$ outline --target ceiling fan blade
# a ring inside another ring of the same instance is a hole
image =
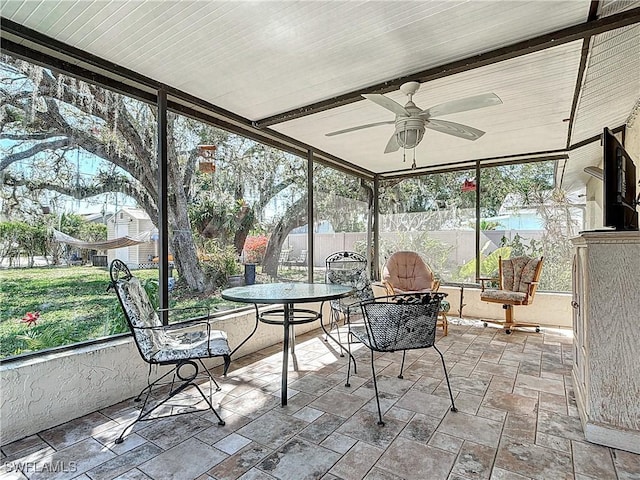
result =
[[[381,94],[363,94],[362,96],[367,99],[391,111],[397,115],[409,117],[410,113],[401,105],[393,100]]]
[[[396,134],[394,133],[389,140],[386,146],[384,153],[391,153],[397,151],[400,147],[397,141]]]
[[[455,136],[461,138],[474,141],[478,139],[486,133],[484,131],[462,124],[443,120],[429,119],[426,123],[426,128],[428,128],[443,133]]]
[[[488,93],[443,103],[424,110],[420,113],[420,116],[437,117],[450,114],[477,109],[502,104],[501,100],[495,93]]]
[[[394,124],[396,121],[385,121],[383,122],[379,122],[353,127],[337,131],[331,132],[324,135],[326,136],[333,136],[358,130],[376,126],[383,125]]]

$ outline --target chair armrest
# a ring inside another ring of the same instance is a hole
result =
[[[165,326],[161,326],[168,331],[173,331],[183,329],[192,329],[198,326],[206,326],[208,331],[210,328],[210,323],[208,320],[198,319],[192,319],[181,322],[173,323]]]
[[[385,288],[387,295],[387,296],[391,296],[395,295],[395,290],[392,284],[387,281],[383,280],[382,282],[382,286]],[[384,297],[380,297],[378,298],[382,298]]]
[[[170,317],[173,316],[170,314],[178,314],[185,313],[188,315],[176,315],[180,317],[177,321],[171,321],[171,318],[169,319],[171,324],[184,324],[193,321],[202,321],[208,319],[210,315],[210,311],[208,307],[202,306],[195,306],[193,307],[175,307],[164,309],[158,309],[157,312],[168,312]],[[201,315],[197,315],[198,312],[201,312]]]
[[[521,282],[523,283],[527,285],[528,285],[527,292],[527,299],[532,293],[532,289],[533,287],[538,285],[539,283],[539,281],[533,281],[531,282]]]
[[[477,280],[481,282],[481,291],[484,291],[486,286],[485,282],[499,282],[501,278],[493,277],[478,277]]]
[[[170,331],[174,331],[184,329],[192,329],[198,326],[206,326],[208,331],[210,329],[210,325],[209,321],[200,319],[193,319],[188,321],[165,325],[139,326],[132,326],[131,328],[135,330]]]

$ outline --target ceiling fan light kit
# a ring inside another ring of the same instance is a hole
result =
[[[395,135],[398,146],[402,148],[409,149],[414,148],[419,144],[423,137],[425,132],[424,122],[417,119],[407,119],[407,121],[397,122]]]
[[[404,106],[381,94],[363,94],[363,97],[375,103],[392,112],[396,115],[395,121],[385,121],[362,125],[328,133],[325,136],[333,136],[376,126],[390,124],[395,124],[395,132],[388,141],[384,153],[391,153],[401,149],[414,149],[422,141],[426,128],[468,140],[474,141],[481,137],[485,132],[467,125],[433,118],[435,116],[441,116],[456,113],[497,105],[502,103],[501,99],[494,93],[483,94],[443,103],[424,110],[414,104],[412,98],[421,85],[417,82],[407,82],[399,88],[409,99]],[[414,153],[414,162],[412,168],[415,168],[415,150]],[[407,152],[402,152],[404,157]]]

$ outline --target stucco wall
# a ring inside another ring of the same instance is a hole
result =
[[[542,326],[568,328],[572,328],[572,310],[571,303],[572,297],[570,293],[559,293],[537,292],[531,305],[523,306],[516,306],[513,311],[515,321],[538,323]],[[488,319],[504,321],[506,313],[500,304],[480,301],[480,288],[465,288],[462,302],[466,304],[463,308],[463,317]],[[452,315],[457,316],[460,302],[460,289],[455,287],[441,287],[441,291],[448,293],[447,299],[451,304]]]
[[[40,355],[34,358],[0,364],[1,399],[0,414],[0,446],[114,404],[136,395],[147,383],[148,365],[142,361],[131,337],[112,341],[107,344],[87,346],[70,351]],[[244,312],[228,315],[215,320],[214,328],[226,331],[232,349],[239,345],[255,325],[255,309]],[[255,335],[234,355],[235,359],[282,341],[282,327],[260,323]],[[296,333],[302,333],[320,327],[316,322],[296,327]],[[209,367],[223,363],[216,358],[207,362]],[[325,322],[329,318],[327,305],[325,305]],[[308,308],[318,308],[318,305],[309,304]],[[235,368],[232,360],[231,371]]]
[[[514,306],[514,320],[519,321],[536,323],[543,327],[564,328],[572,329],[572,309],[571,305],[572,295],[568,293],[537,292],[534,299],[533,303],[527,306]],[[496,303],[484,302],[480,300],[480,289],[465,287],[463,294],[463,317],[471,319],[483,319],[504,321],[505,313],[501,305]],[[455,317],[459,315],[461,289],[457,287],[441,286],[439,291],[449,294],[446,299],[451,305],[450,316]],[[378,296],[385,295],[385,289],[377,283],[374,287],[374,293]]]

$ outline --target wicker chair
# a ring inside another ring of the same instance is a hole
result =
[[[382,281],[387,291],[387,295],[395,295],[409,293],[426,293],[437,290],[438,284],[434,284],[434,277],[433,273],[418,253],[413,251],[399,251],[392,254],[388,259],[383,269]]]
[[[403,378],[403,372],[406,350],[419,349],[433,347],[440,356],[443,367],[451,401],[451,411],[457,411],[451,389],[443,355],[435,345],[437,316],[444,293],[426,294],[385,297],[361,304],[364,320],[362,325],[349,325],[349,334],[366,346],[371,352],[371,363],[374,387],[379,417],[378,425],[384,425],[379,399],[379,395],[375,370],[374,352],[391,352],[402,351],[402,362],[398,378]],[[350,387],[350,362],[347,372],[346,386]]]
[[[387,261],[383,269],[382,282],[388,295],[397,295],[421,293],[438,292],[440,285],[440,281],[435,278],[431,269],[417,252],[411,251],[399,251],[392,254]],[[441,307],[438,317],[438,326],[442,326],[445,337],[448,334],[448,321],[447,314],[450,308],[449,304],[446,300],[442,300]]]
[[[355,252],[347,251],[340,251],[329,255],[325,260],[325,282],[351,287],[355,290],[352,295],[338,300],[331,301],[330,330],[337,329],[338,340],[341,344],[339,325],[340,319],[344,319],[344,324],[350,323],[355,315],[361,316],[360,302],[372,300],[374,295],[367,269],[367,261],[365,257]],[[345,355],[341,351],[341,356]]]
[[[171,399],[189,387],[195,388],[218,419],[219,426],[225,424],[213,406],[212,399],[213,391],[219,391],[220,387],[202,361],[206,358],[223,357],[225,376],[229,367],[231,353],[225,332],[211,329],[211,324],[207,321],[208,309],[197,319],[167,325],[163,325],[146,292],[138,278],[134,277],[123,262],[116,259],[110,265],[111,288],[115,290],[140,355],[145,362],[149,364],[148,384],[134,400],[140,401],[144,398],[138,417],[123,430],[115,443],[122,443],[125,433],[139,421],[151,420],[150,414],[166,404]],[[165,365],[173,367],[156,380],[151,381],[152,365]],[[197,381],[202,378],[209,380],[209,396],[205,395]],[[170,408],[170,413],[157,415],[152,419],[196,411],[182,408],[177,413]],[[196,308],[172,309],[168,313],[193,313],[204,309]],[[153,390],[167,395],[159,402],[149,402]],[[168,392],[164,388],[169,385]]]

